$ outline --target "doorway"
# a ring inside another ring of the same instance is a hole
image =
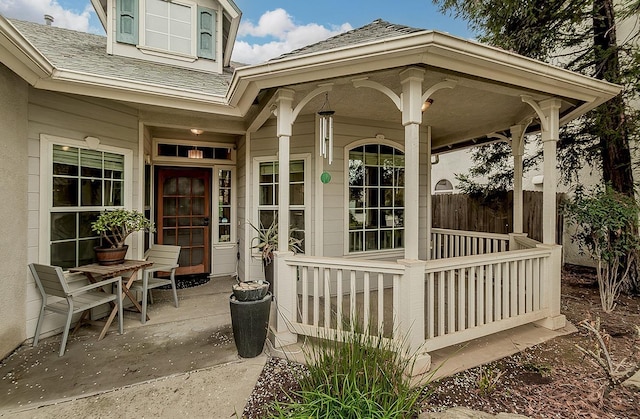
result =
[[[176,272],[177,275],[209,273],[211,268],[210,264],[211,212],[211,182],[212,170],[205,168],[167,168],[159,167],[157,171],[157,198],[156,202],[157,214],[157,244],[176,245],[181,246],[179,262],[179,267]]]

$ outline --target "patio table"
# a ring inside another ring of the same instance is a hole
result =
[[[108,278],[125,274],[130,272],[130,276],[122,283],[123,295],[123,302],[125,296],[129,298],[139,312],[142,312],[142,308],[135,297],[134,298],[129,289],[137,277],[138,271],[142,270],[147,267],[152,266],[154,262],[142,260],[126,260],[122,263],[113,265],[101,265],[94,263],[80,266],[68,269],[71,272],[80,272],[86,275],[90,282],[94,283],[97,282],[96,277]],[[98,340],[103,339],[107,331],[114,319],[117,313],[117,307],[114,306],[99,336]]]

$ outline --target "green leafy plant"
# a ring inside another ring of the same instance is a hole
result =
[[[570,225],[574,225],[576,230],[572,237],[578,244],[581,250],[591,255],[597,261],[597,278],[603,310],[608,313],[614,310],[617,299],[626,281],[640,246],[640,239],[638,235],[638,206],[634,198],[615,191],[609,186],[604,187],[597,187],[589,191],[585,192],[583,188],[577,188],[575,196],[564,204],[564,212]]]
[[[154,232],[155,228],[154,223],[148,219],[141,213],[135,210],[116,209],[116,210],[106,211],[102,212],[96,221],[91,224],[91,227],[94,232],[99,233],[104,240],[109,243],[109,247],[114,248],[120,248],[124,246],[126,238],[134,232],[139,231],[145,231]]]
[[[375,335],[361,333],[361,328],[355,327],[354,332],[334,332],[335,336],[329,339],[321,339],[304,349],[309,373],[299,378],[301,389],[291,400],[275,403],[273,418],[380,418],[417,417],[419,410],[419,403],[426,395],[421,387],[412,386],[410,374],[415,362],[415,357],[409,351],[404,343],[399,343],[383,338],[382,331]]]
[[[266,228],[260,224],[260,229],[251,223],[247,223],[256,231],[257,235],[251,240],[251,249],[257,249],[260,253],[260,257],[265,266],[271,263],[273,259],[273,252],[278,249],[278,227],[277,222],[275,219],[268,228]],[[302,253],[302,241],[292,235],[298,230],[290,228],[289,246],[289,250],[295,253]]]
[[[504,375],[504,371],[496,369],[489,367],[480,367],[476,381],[477,386],[479,391],[481,395],[485,396],[489,395],[494,392],[500,379]]]

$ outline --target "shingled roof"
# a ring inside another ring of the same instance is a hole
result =
[[[226,71],[222,74],[212,73],[188,69],[121,56],[109,55],[106,51],[107,38],[103,36],[70,30],[47,25],[10,19],[11,24],[57,69],[73,71],[124,80],[132,81],[212,95],[225,95],[232,76],[232,71]]]
[[[394,24],[381,19],[377,19],[372,22],[364,26],[340,34],[314,44],[309,45],[277,57],[276,60],[279,59],[298,56],[316,52],[325,51],[332,49],[350,46],[374,41],[386,38],[390,38],[425,31],[425,29],[416,28],[403,25]]]

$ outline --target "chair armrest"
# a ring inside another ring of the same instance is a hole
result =
[[[154,265],[144,270],[145,274],[147,273],[160,272],[169,272],[175,269],[180,266],[177,264],[175,265]]]
[[[68,294],[70,295],[79,294],[99,288],[103,286],[115,283],[122,280],[122,276],[118,276],[90,284],[86,286],[75,289]]]

